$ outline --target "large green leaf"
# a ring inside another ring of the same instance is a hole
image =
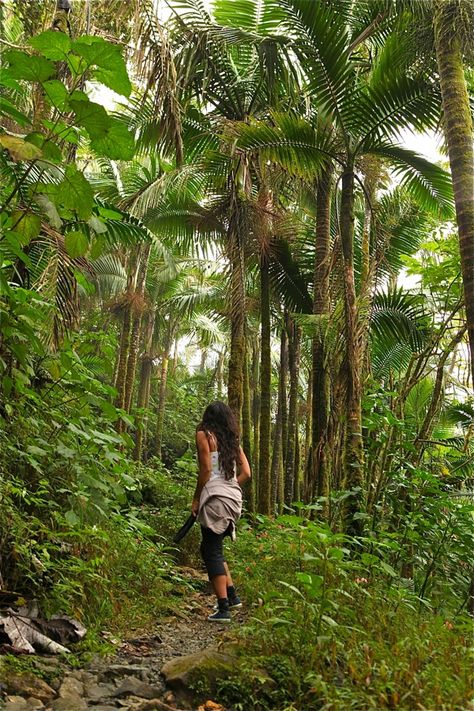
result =
[[[99,37],[93,36],[84,36],[72,43],[72,50],[86,61],[88,65],[97,67],[92,74],[94,78],[116,92],[127,97],[130,95],[132,87],[127,72],[126,66],[119,46],[111,43]]]
[[[37,35],[29,40],[29,44],[38,51],[45,57],[52,60],[66,60],[71,48],[71,42],[69,38],[65,33],[51,30],[48,30],[38,35]]]
[[[70,231],[65,236],[65,244],[66,250],[70,257],[75,258],[85,255],[88,249],[89,245],[88,239],[86,235],[82,232],[78,231]]]
[[[43,87],[46,98],[53,106],[61,110],[64,110],[68,95],[68,91],[65,85],[60,81],[56,79],[54,79],[43,82]]]
[[[63,180],[59,185],[55,186],[54,194],[55,202],[63,205],[64,207],[75,211],[80,219],[87,220],[92,213],[92,208],[94,199],[93,190],[90,184],[81,172],[73,165],[68,165],[65,171]]]
[[[41,227],[41,216],[31,212],[17,211],[12,214],[13,225],[15,225],[14,230],[21,238],[21,245],[24,246],[28,245],[31,240],[39,234]]]
[[[17,50],[10,50],[4,53],[4,58],[9,62],[9,75],[15,79],[20,79],[30,81],[36,81],[41,82],[46,80],[53,76],[56,71],[53,62],[43,57],[39,56],[31,55],[25,52]]]
[[[77,98],[72,98],[70,104],[75,114],[77,123],[86,129],[91,140],[91,147],[100,155],[119,160],[129,160],[133,157],[135,149],[134,139],[124,123],[108,115],[102,106],[81,96]]]

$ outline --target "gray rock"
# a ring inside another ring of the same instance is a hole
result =
[[[220,652],[214,648],[209,648],[196,653],[175,658],[166,663],[160,670],[168,687],[177,691],[186,692],[197,682],[204,679],[212,686],[220,679],[225,679],[235,674],[238,667],[237,657]]]
[[[132,676],[125,680],[118,688],[113,695],[113,697],[120,698],[133,695],[147,700],[159,698],[162,692],[162,691],[159,687],[148,684]]]
[[[38,677],[30,673],[16,674],[8,675],[4,681],[8,692],[25,697],[31,697],[43,701],[47,701],[55,696],[55,691],[48,684]]]
[[[85,686],[85,696],[92,702],[96,701],[98,702],[109,697],[113,696],[116,691],[116,686],[112,684],[90,684]]]
[[[34,697],[31,697],[27,699],[28,708],[33,709],[42,709],[45,707],[44,706],[43,702],[38,699],[32,698]]]
[[[3,707],[3,711],[29,711],[30,708],[24,699],[20,701],[7,701]]]
[[[149,669],[143,665],[125,664],[112,664],[98,674],[99,681],[106,681],[111,678],[127,676],[135,676],[144,680],[148,677]]]
[[[64,679],[59,688],[59,696],[63,698],[73,695],[80,696],[80,697],[84,695],[84,686],[82,682],[71,676],[69,676]]]
[[[85,700],[79,696],[72,694],[55,700],[50,704],[52,711],[87,711],[88,706]]]

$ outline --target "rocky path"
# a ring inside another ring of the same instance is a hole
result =
[[[183,606],[182,616],[163,620],[150,633],[126,640],[119,645],[113,657],[106,658],[97,656],[89,665],[81,669],[59,668],[58,657],[37,657],[35,663],[38,672],[49,680],[49,685],[38,677],[22,674],[10,676],[6,688],[8,694],[0,705],[1,711],[30,711],[37,708],[46,711],[85,711],[90,708],[99,711],[149,711],[156,709],[163,711],[198,711],[225,710],[220,706],[208,700],[207,705],[193,703],[189,695],[167,689],[161,671],[164,665],[172,660],[194,654],[199,659],[214,652],[217,648],[225,649],[225,642],[232,637],[232,628],[243,621],[243,613],[235,615],[231,625],[219,625],[210,623],[206,620],[214,599],[208,592],[194,592]],[[202,576],[200,572],[184,569],[184,575]]]

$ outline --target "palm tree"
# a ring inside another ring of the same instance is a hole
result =
[[[258,151],[261,156],[281,164],[295,175],[321,176],[330,158],[337,164],[341,183],[340,200],[340,233],[344,271],[345,335],[345,425],[344,466],[347,488],[355,491],[351,513],[357,513],[361,505],[360,495],[363,478],[363,458],[361,418],[362,370],[359,305],[354,266],[354,204],[358,160],[365,155],[380,156],[390,162],[403,178],[404,182],[428,204],[437,203],[444,214],[449,214],[452,199],[449,177],[445,172],[392,141],[394,132],[404,127],[435,126],[439,116],[439,97],[429,78],[416,68],[404,67],[403,76],[399,71],[399,46],[387,41],[380,51],[369,74],[362,73],[353,59],[354,43],[345,14],[338,8],[321,3],[309,3],[304,0],[289,0],[285,5],[295,38],[293,47],[308,78],[308,88],[318,113],[317,123],[287,115],[273,114],[273,125],[240,124],[238,144],[243,150]]]
[[[468,335],[471,359],[471,378],[474,385],[474,189],[474,165],[473,128],[470,102],[463,65],[463,37],[472,38],[472,5],[462,0],[437,0],[434,4],[434,34],[444,118],[443,125],[448,151],[453,184],[458,229]],[[472,45],[466,42],[466,51],[472,50]]]

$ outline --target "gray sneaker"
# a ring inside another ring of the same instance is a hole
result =
[[[231,623],[231,615],[229,610],[222,611],[218,611],[208,616],[207,620],[211,622],[226,623]]]
[[[244,605],[243,604],[241,600],[237,595],[235,598],[229,599],[229,610],[240,608]],[[218,610],[218,604],[216,603],[213,607],[214,610]]]

